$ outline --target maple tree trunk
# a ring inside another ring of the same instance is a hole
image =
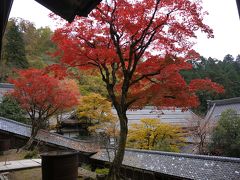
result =
[[[35,139],[35,138],[37,135],[39,128],[39,127],[37,124],[36,126],[34,125],[32,126],[31,135],[28,141],[27,142],[21,149],[28,150],[32,149],[33,147],[33,143]]]
[[[107,180],[120,180],[120,170],[124,156],[126,144],[128,129],[127,125],[127,121],[126,112],[125,114],[120,117],[119,116],[120,124],[120,134],[118,148],[115,156],[113,161],[111,165],[109,174],[107,178]]]

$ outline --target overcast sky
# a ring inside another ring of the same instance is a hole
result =
[[[203,0],[203,4],[204,10],[208,11],[209,15],[205,18],[205,22],[214,30],[215,39],[207,39],[204,35],[200,35],[197,41],[197,45],[195,45],[195,49],[202,55],[206,57],[211,57],[219,59],[223,59],[226,54],[232,54],[234,57],[240,54],[240,20],[238,16],[237,8],[236,4],[236,0]],[[48,16],[50,11],[33,0],[14,0],[14,1],[10,17],[20,17],[29,21],[34,22],[37,27],[45,26],[49,26],[54,30],[54,23]]]

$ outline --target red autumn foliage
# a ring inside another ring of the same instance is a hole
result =
[[[26,70],[21,70],[17,71],[18,77],[10,79],[9,78],[9,82],[14,84],[14,90],[11,94],[20,104],[23,109],[27,112],[30,117],[32,126],[32,137],[30,138],[31,142],[29,140],[28,146],[31,146],[33,140],[37,133],[40,128],[44,128],[46,125],[46,121],[53,115],[59,111],[66,110],[73,107],[78,104],[79,93],[77,84],[73,81],[69,80],[64,80],[60,81],[60,80],[47,74],[43,70],[35,69],[28,69]]]
[[[128,0],[113,0],[111,1],[104,1],[90,14],[88,18],[78,16],[72,24],[66,24],[55,32],[53,40],[57,45],[59,50],[56,54],[61,56],[61,62],[73,67],[77,67],[82,70],[86,70],[90,68],[99,70],[106,85],[111,100],[118,113],[121,128],[118,152],[113,162],[112,168],[110,172],[114,170],[118,171],[123,157],[127,131],[127,126],[128,120],[126,116],[126,110],[130,108],[140,108],[148,104],[155,105],[159,107],[164,106],[180,107],[185,108],[194,107],[198,105],[198,99],[195,93],[199,90],[209,90],[217,92],[223,92],[223,87],[208,80],[195,80],[187,84],[179,72],[182,70],[189,70],[193,66],[186,61],[196,59],[198,55],[192,48],[196,37],[196,32],[200,31],[206,34],[210,38],[214,36],[211,28],[203,23],[203,18],[206,13],[202,11],[201,0],[138,0],[134,1]]]
[[[202,90],[209,91],[215,91],[219,93],[224,93],[224,89],[219,87],[219,84],[213,82],[209,79],[208,78],[204,79],[195,79],[190,82],[189,87],[190,91],[194,92]]]
[[[52,115],[59,110],[69,109],[78,104],[78,98],[79,94],[77,85],[70,81],[61,81],[44,73],[42,70],[36,69],[29,69],[17,71],[18,77],[13,79],[9,79],[9,82],[13,83],[15,88],[12,94],[26,111],[28,112],[30,116],[33,116],[33,111],[37,112],[41,114],[42,118],[51,116]]]
[[[58,45],[59,51],[58,55],[61,54],[61,62],[85,70],[91,68],[96,68],[106,76],[106,69],[110,76],[109,83],[114,85],[114,90],[117,97],[121,100],[121,91],[124,79],[124,73],[128,73],[130,77],[128,85],[127,102],[130,108],[140,108],[145,105],[150,103],[157,106],[174,106],[188,108],[198,106],[198,100],[195,92],[199,90],[209,90],[219,92],[223,92],[223,88],[210,80],[195,80],[188,85],[179,73],[182,70],[191,69],[192,65],[186,62],[190,59],[195,59],[198,55],[192,48],[193,44],[191,40],[196,37],[195,33],[198,29],[204,32],[210,37],[213,37],[212,30],[206,25],[202,23],[203,13],[201,11],[200,1],[191,2],[187,0],[173,1],[155,1],[157,0],[129,2],[125,0],[123,1],[114,1],[110,4],[102,3],[98,10],[91,13],[89,18],[78,17],[72,24],[67,24],[62,28],[58,29],[55,33],[53,40]],[[111,73],[114,69],[117,81],[115,83]],[[52,70],[59,72],[58,69],[53,67]]]
[[[68,76],[67,67],[63,66],[65,65],[56,64],[52,64],[54,65],[47,66],[45,69],[45,73],[46,73],[50,74],[56,78],[61,79],[63,79]]]

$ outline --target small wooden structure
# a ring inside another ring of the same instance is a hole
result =
[[[42,179],[45,180],[76,180],[78,175],[78,152],[64,151],[54,151],[46,153],[45,153],[41,155],[42,161]]]
[[[10,148],[10,139],[0,139],[0,154],[3,154],[4,151],[8,151]]]

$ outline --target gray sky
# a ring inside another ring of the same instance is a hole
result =
[[[204,35],[200,34],[197,40],[197,44],[194,46],[196,51],[197,51],[202,55],[206,57],[210,56],[214,58],[222,59],[227,54],[232,54],[234,57],[240,54],[240,44],[239,46],[240,38],[240,20],[238,16],[237,8],[236,4],[236,0],[202,0],[204,9],[209,12],[209,15],[205,18],[205,22],[214,30],[215,39],[207,39]],[[54,23],[48,16],[50,11],[33,0],[14,0],[14,2],[10,16],[11,17],[20,17],[29,21],[34,22],[37,27],[46,26],[50,26],[53,30],[55,26]]]

